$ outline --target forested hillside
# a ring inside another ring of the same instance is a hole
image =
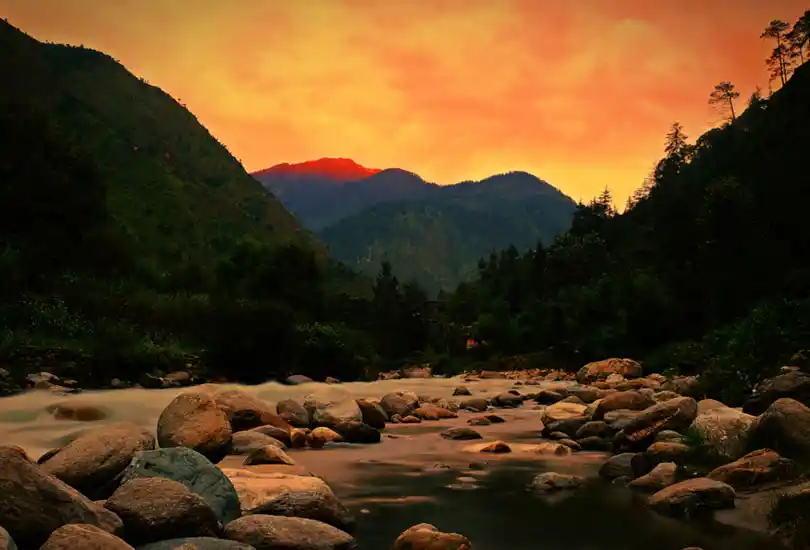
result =
[[[417,281],[434,297],[440,290],[451,291],[461,282],[475,278],[478,259],[482,256],[509,246],[525,252],[539,241],[550,242],[559,234],[568,229],[576,205],[574,201],[552,186],[527,173],[514,172],[491,177],[479,182],[467,182],[434,188],[431,194],[420,200],[387,202],[361,211],[319,231],[318,235],[328,247],[330,254],[350,267],[370,275],[376,272],[382,261],[390,262],[394,273],[401,279]]]
[[[768,64],[779,89],[766,99],[756,92],[744,104],[731,82],[720,82],[708,100],[726,109],[728,122],[690,142],[677,122],[666,136],[665,156],[622,214],[616,214],[609,192],[578,208],[570,231],[556,240],[522,255],[510,249],[481,262],[478,281],[461,285],[451,298],[450,318],[473,328],[476,337],[487,343],[481,353],[508,354],[554,348],[582,361],[610,356],[644,357],[651,368],[704,372],[704,382],[731,400],[798,350],[810,347],[810,232],[806,227],[807,190],[810,186],[810,67],[807,63],[807,33],[808,13],[793,32],[773,21],[763,37],[774,38],[774,25],[782,29],[779,44]]]

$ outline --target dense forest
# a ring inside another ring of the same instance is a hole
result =
[[[430,362],[438,372],[449,372],[474,362],[491,366],[517,354],[576,367],[586,360],[626,355],[643,360],[648,369],[702,373],[706,390],[731,401],[810,342],[810,234],[804,226],[810,143],[810,11],[792,25],[773,20],[762,36],[776,45],[767,65],[776,89],[772,94],[755,93],[743,106],[732,82],[720,82],[707,101],[727,110],[728,122],[690,143],[678,122],[668,132],[662,160],[622,213],[616,211],[609,192],[577,208],[570,231],[523,254],[512,246],[479,262],[477,279],[431,301],[419,284],[399,282],[386,262],[373,282],[324,257],[323,249],[280,210],[273,196],[249,187],[247,174],[193,117],[168,116],[185,110],[177,103],[161,114],[155,88],[141,82],[108,57],[89,50],[37,43],[9,25],[0,25],[0,45],[26,49],[25,70],[63,71],[19,89],[0,90],[0,127],[8,139],[0,157],[0,360],[15,375],[33,367],[24,359],[43,350],[62,350],[81,367],[71,374],[83,383],[105,385],[114,377],[135,381],[142,373],[182,369],[191,364],[206,375],[253,383],[298,372],[317,378],[375,377],[377,372],[415,362]],[[123,120],[101,107],[142,102],[142,118]],[[110,144],[125,143],[136,134],[153,149],[136,156]],[[243,195],[237,203],[205,200],[230,187]],[[176,126],[155,143],[148,142],[151,130],[169,120]],[[198,156],[218,170],[206,179],[190,162]],[[5,74],[24,69],[1,57]],[[190,197],[206,208],[177,208]],[[141,178],[121,179],[120,170],[135,171]],[[48,100],[31,92],[47,86]],[[468,337],[479,343],[468,351]]]

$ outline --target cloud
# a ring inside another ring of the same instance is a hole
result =
[[[251,170],[284,161],[298,161],[324,156],[351,157],[368,166],[401,166],[442,184],[514,169],[530,170],[576,197],[592,197],[608,183],[621,201],[638,186],[661,151],[664,133],[672,122],[679,119],[694,138],[720,118],[707,105],[708,93],[716,82],[730,78],[745,94],[766,81],[762,60],[770,47],[758,38],[762,27],[773,17],[793,18],[806,7],[798,0],[763,3],[752,0],[683,1],[679,3],[620,0],[582,0],[573,4],[540,0],[315,0],[297,1],[241,0],[237,3],[202,0],[193,3],[134,0],[7,0],[10,21],[41,39],[85,44],[110,53],[137,74],[182,100]]]

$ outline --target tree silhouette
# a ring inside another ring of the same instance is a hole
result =
[[[736,114],[734,106],[734,100],[740,96],[740,93],[736,91],[734,84],[728,81],[723,81],[716,85],[709,98],[709,105],[720,105],[729,110],[732,121],[736,119]]]
[[[785,36],[790,26],[785,21],[775,19],[771,21],[760,36],[760,38],[773,38],[776,42],[776,46],[767,62],[769,67],[773,71],[775,70],[783,86],[786,83],[788,75],[789,52],[785,40]]]
[[[802,65],[805,61],[804,50],[806,49],[810,50],[810,10],[806,10],[803,15],[798,18],[792,30],[788,33],[786,37],[790,43],[794,52],[799,58]]]

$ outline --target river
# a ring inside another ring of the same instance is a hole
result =
[[[336,445],[317,450],[289,450],[291,457],[303,468],[324,478],[358,518],[357,536],[361,550],[387,550],[397,535],[412,524],[428,522],[443,530],[468,535],[477,550],[677,550],[694,545],[707,550],[773,550],[783,548],[768,537],[738,525],[755,525],[743,510],[720,513],[720,521],[681,521],[663,517],[645,508],[642,497],[624,487],[611,485],[598,478],[597,472],[606,455],[580,452],[568,457],[541,460],[525,453],[486,455],[465,450],[469,442],[444,440],[437,434],[451,425],[466,425],[467,413],[456,419],[412,425],[390,425],[381,445]],[[180,390],[126,390],[88,391],[72,396],[58,396],[46,391],[35,391],[0,399],[0,442],[22,446],[33,458],[61,444],[86,427],[126,420],[153,430],[162,409]],[[347,384],[286,386],[272,383],[249,387],[236,386],[273,403],[286,398],[301,398],[313,392],[347,391],[357,397],[379,397],[391,391],[407,390],[436,397],[449,397],[460,381],[450,379],[409,379]],[[497,411],[507,422],[476,427],[486,441],[498,439],[513,443],[539,442],[539,411],[523,407]],[[584,475],[589,481],[578,490],[541,498],[524,491],[533,476],[546,470]],[[49,405],[72,399],[102,407],[108,418],[90,423],[56,420],[46,410]],[[475,395],[489,396],[514,387],[510,380],[487,380],[468,384]]]

